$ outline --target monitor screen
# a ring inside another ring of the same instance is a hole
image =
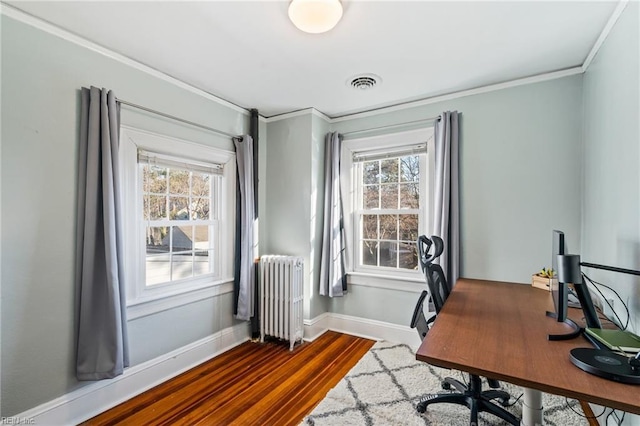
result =
[[[567,317],[567,284],[559,283],[557,273],[558,269],[557,256],[566,254],[566,250],[564,234],[563,231],[553,230],[552,235],[552,244],[551,263],[553,271],[553,276],[551,282],[551,289],[557,322],[564,322]]]

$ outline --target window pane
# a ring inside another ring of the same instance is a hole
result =
[[[202,275],[214,272],[213,269],[213,250],[206,251],[196,251],[194,257],[194,276]]]
[[[148,255],[153,254],[169,252],[169,227],[147,227],[146,246],[146,251]]]
[[[376,209],[380,207],[379,198],[379,185],[368,185],[363,188],[363,209]]]
[[[190,250],[193,248],[192,237],[193,239],[193,226],[172,226],[172,232],[171,251],[174,252]]]
[[[169,220],[189,220],[188,197],[179,197],[169,196]]]
[[[398,209],[398,184],[388,184],[386,185],[382,185],[381,190],[381,209]]]
[[[398,215],[380,215],[380,230],[379,234],[381,239],[388,240],[397,240],[398,238],[397,228],[398,228]]]
[[[397,243],[387,242],[380,242],[380,266],[391,267],[397,267]]]
[[[170,169],[169,174],[169,191],[171,194],[189,196],[189,172],[187,171],[175,169]]]
[[[158,255],[147,255],[146,260],[146,278],[145,282],[147,286],[168,282],[171,280],[170,271],[170,253]]]
[[[159,194],[165,194],[167,190],[167,169],[164,167],[150,165],[145,165],[143,168],[144,171],[143,176],[143,191],[148,192]]]
[[[378,183],[379,167],[379,161],[374,161],[370,162],[364,162],[362,168],[363,166],[363,184],[374,184]]]
[[[191,220],[209,220],[210,208],[210,202],[209,198],[193,198],[191,205]]]
[[[192,252],[180,252],[172,254],[172,269],[171,280],[177,280],[191,277],[193,274],[193,256]]]
[[[418,182],[420,174],[419,171],[419,156],[408,156],[400,158],[401,175],[399,179],[403,182]]]
[[[415,209],[419,208],[419,183],[404,183],[399,185],[400,187],[400,208],[408,208]]]
[[[146,285],[152,285],[170,281],[170,244],[169,227],[147,227],[146,262]]]
[[[362,241],[362,264],[364,265],[377,266],[377,253],[378,243],[375,241]]]
[[[196,249],[203,250],[208,249],[212,247],[212,245],[209,240],[209,232],[210,226],[203,225],[205,226],[195,226],[194,229],[195,233],[194,235],[193,248]]]
[[[166,196],[148,195],[143,198],[143,220],[161,220],[166,219]]]
[[[210,175],[208,174],[193,172],[192,175],[192,195],[200,197],[209,197],[210,193]]]
[[[380,171],[380,179],[382,183],[391,182],[398,182],[398,158],[393,159],[381,160]]]
[[[362,215],[362,237],[365,239],[378,239],[378,227],[377,229],[378,221],[378,215]]]
[[[418,219],[418,215],[410,214],[400,215],[399,223],[400,231],[400,240],[415,242],[418,237],[418,228],[419,224]]]
[[[399,245],[399,268],[404,269],[408,269],[413,270],[417,269],[418,262],[417,245],[416,243],[402,242]]]

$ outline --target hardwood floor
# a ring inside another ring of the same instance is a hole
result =
[[[297,425],[345,375],[371,347],[374,342],[370,340],[333,332],[327,332],[313,342],[299,345],[290,353],[288,343],[271,342],[263,343],[246,342],[233,349],[146,392],[84,423],[90,425]]]

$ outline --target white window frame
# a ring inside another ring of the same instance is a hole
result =
[[[236,158],[234,152],[126,126],[121,126],[119,157],[121,167],[122,205],[124,245],[123,245],[126,286],[127,312],[129,320],[185,304],[233,291],[233,256],[235,217]],[[215,263],[219,268],[216,274],[211,274],[159,285],[146,286],[145,277],[146,252],[145,235],[145,222],[142,218],[142,204],[141,179],[139,175],[138,150],[150,152],[181,159],[222,165],[223,169],[220,196],[218,239],[215,243]]]
[[[354,154],[370,151],[383,151],[387,149],[391,152],[403,146],[422,144],[426,144],[426,158],[421,161],[420,192],[421,198],[427,201],[421,204],[418,210],[420,228],[419,234],[430,235],[434,194],[433,186],[435,165],[433,151],[434,153],[433,127],[390,134],[353,139],[344,140],[341,156],[341,181],[347,248],[347,271],[351,283],[383,288],[400,289],[415,291],[417,284],[424,285],[424,277],[419,269],[415,270],[405,270],[373,266],[358,266],[358,253],[357,243],[359,239],[358,220],[359,182],[359,167],[355,167]]]

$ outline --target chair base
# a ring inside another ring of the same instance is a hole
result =
[[[470,383],[469,387],[454,379],[449,378],[445,379],[445,386],[449,385],[460,391],[460,393],[450,392],[452,393],[431,394],[424,397],[420,400],[416,408],[417,412],[424,413],[429,405],[436,403],[452,403],[467,406],[471,411],[470,425],[478,425],[478,414],[481,412],[486,412],[494,415],[502,419],[515,426],[520,426],[520,419],[508,411],[492,402],[493,399],[498,399],[503,406],[507,404],[511,396],[505,391],[494,389],[483,391],[481,389],[481,377],[470,374]]]

